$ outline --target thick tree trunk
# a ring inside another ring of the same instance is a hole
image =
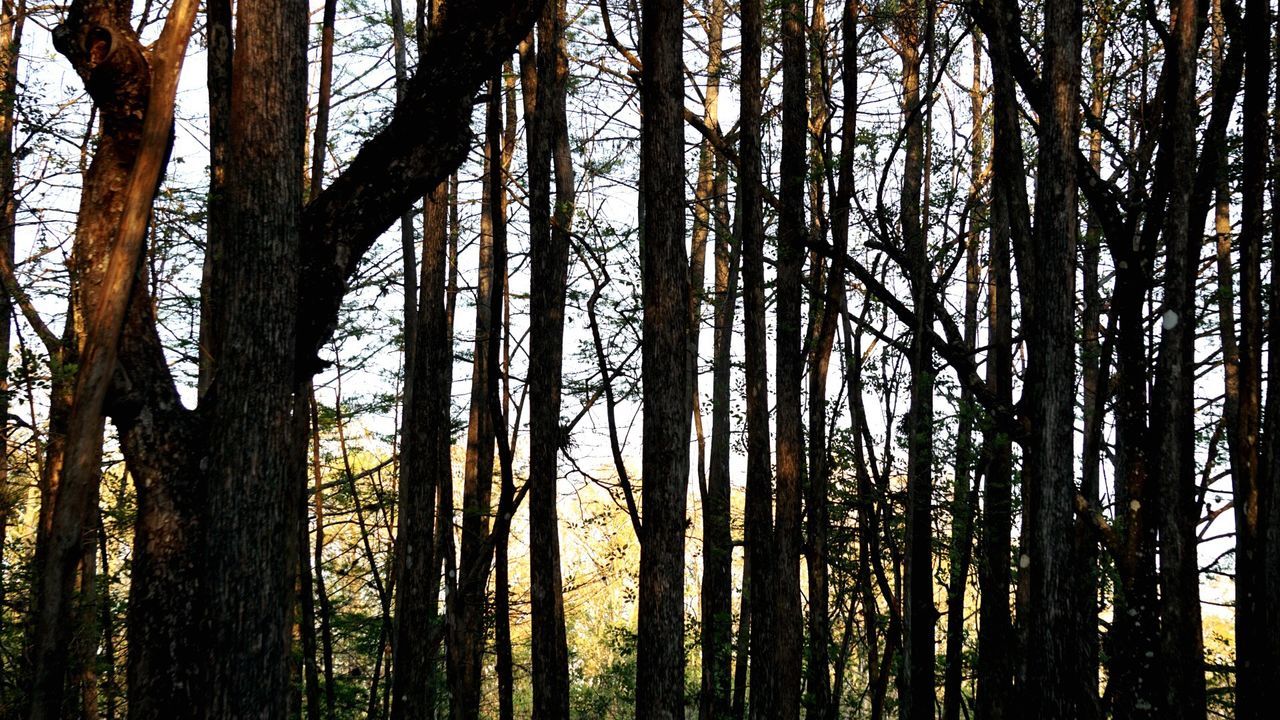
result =
[[[641,103],[643,111],[641,134],[641,195],[644,204],[642,268],[644,314],[642,360],[643,406],[643,525],[640,567],[636,699],[637,719],[672,720],[684,717],[684,607],[683,603],[684,539],[689,458],[691,384],[687,359],[689,294],[688,259],[685,247],[682,46],[683,5],[677,0],[643,0]]]
[[[211,718],[280,717],[286,712],[291,574],[297,523],[290,449],[294,383],[292,372],[263,373],[261,368],[289,368],[294,364],[302,194],[303,136],[306,102],[307,7],[299,0],[278,3],[238,5],[225,207],[230,218],[224,283],[225,301],[217,318],[224,350],[209,392],[214,400],[207,416],[209,494],[207,555],[210,565],[211,626],[218,630],[212,653],[213,682],[208,713]]]
[[[1172,179],[1163,229],[1166,255],[1159,357],[1152,403],[1153,458],[1158,458],[1160,485],[1160,530],[1161,639],[1167,717],[1188,719],[1205,717],[1205,702],[1196,529],[1200,517],[1194,447],[1196,286],[1204,219],[1202,214],[1192,226],[1191,199],[1195,177],[1197,113],[1196,83],[1198,3],[1194,0],[1175,0],[1171,5],[1171,89],[1167,93],[1163,142],[1170,143]]]
[[[153,197],[167,159],[177,82],[196,10],[195,2],[184,2],[173,8],[149,64],[136,37],[113,9],[97,2],[73,3],[64,22],[55,29],[55,46],[73,64],[100,109],[103,137],[86,177],[73,255],[73,317],[67,325],[80,331],[74,389],[66,406],[65,456],[47,463],[37,550],[32,653],[34,668],[30,711],[32,719],[60,717],[69,648],[74,621],[71,613],[77,570],[83,555],[81,543],[97,504],[104,412],[132,296],[145,292],[145,283],[134,293]],[[92,59],[103,32],[113,39],[112,52],[102,63]],[[65,399],[55,398],[49,419],[53,425]]]
[[[1027,447],[1028,504],[1024,519],[1031,540],[1024,552],[1029,565],[1030,613],[1027,624],[1025,711],[1042,718],[1076,718],[1080,712],[1084,681],[1081,677],[1077,598],[1073,585],[1075,484],[1073,470],[1073,427],[1075,390],[1074,331],[1074,264],[1079,221],[1074,163],[1078,151],[1081,30],[1081,4],[1075,0],[1045,6],[1045,111],[1041,116],[1035,211],[1036,241],[1019,260],[1019,272],[1034,300],[1027,309],[1028,387],[1030,398],[1031,433]]]

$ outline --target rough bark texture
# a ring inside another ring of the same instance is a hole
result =
[[[684,717],[683,595],[684,539],[687,482],[689,473],[690,383],[687,352],[689,294],[688,259],[685,249],[682,52],[682,3],[677,0],[645,0],[640,4],[643,19],[641,97],[643,116],[641,133],[643,220],[642,276],[644,309],[642,363],[643,400],[642,503],[644,521],[641,546],[636,695],[636,718],[671,720]]]
[[[174,6],[154,52],[147,57],[118,9],[101,2],[75,3],[54,33],[55,46],[72,63],[102,112],[104,139],[85,178],[81,217],[73,250],[73,317],[67,325],[78,329],[77,371],[66,414],[64,461],[46,464],[48,494],[42,497],[42,523],[36,555],[37,583],[34,589],[33,680],[30,711],[32,719],[59,717],[72,630],[76,624],[71,612],[77,569],[83,556],[81,546],[97,504],[104,414],[130,306],[155,192],[168,155],[176,86],[196,10],[194,2]]]
[[[1027,450],[1028,505],[1023,519],[1031,541],[1025,553],[1030,575],[1030,615],[1027,621],[1025,711],[1041,718],[1077,718],[1083,681],[1080,677],[1076,604],[1078,596],[1071,583],[1074,566],[1074,524],[1073,427],[1075,387],[1074,336],[1074,262],[1078,229],[1077,187],[1073,166],[1078,143],[1081,30],[1081,6],[1074,1],[1045,5],[1045,113],[1041,116],[1035,210],[1036,242],[1019,261],[1019,270],[1035,300],[1028,309],[1027,339],[1031,429]]]
[[[291,560],[296,555],[296,525],[290,435],[294,382],[292,372],[263,373],[264,368],[291,368],[294,359],[302,197],[303,137],[306,102],[307,6],[300,0],[269,4],[242,4],[238,7],[226,195],[229,224],[226,246],[225,302],[216,321],[222,330],[223,352],[207,396],[213,400],[208,412],[208,514],[207,555],[210,566],[210,627],[216,634],[212,655],[213,680],[208,713],[211,718],[282,717],[287,710]]]
[[[128,467],[140,490],[130,615],[130,711],[140,717],[167,716],[173,707],[205,707],[213,716],[274,716],[287,702],[285,653],[294,511],[286,467],[292,372],[264,378],[261,367],[302,367],[301,378],[318,368],[314,355],[334,326],[346,280],[374,239],[424,191],[442,181],[460,160],[469,140],[470,99],[478,84],[528,30],[541,2],[496,1],[469,3],[441,14],[442,40],[429,48],[394,120],[363,148],[355,163],[304,212],[301,208],[301,137],[305,107],[305,7],[241,7],[239,55],[231,105],[225,193],[212,196],[211,214],[240,205],[244,214],[224,213],[225,257],[236,257],[233,268],[213,257],[215,301],[204,308],[230,367],[202,361],[202,402],[195,412],[183,410],[162,352],[145,283],[135,283],[120,347],[122,362],[107,408],[118,426]],[[118,216],[123,182],[140,141],[139,107],[151,80],[148,69],[113,7],[94,22],[70,22],[64,50],[82,70],[104,126],[120,117],[99,147],[83,198],[97,212],[83,215],[80,233],[104,235]],[[209,660],[208,638],[218,637],[211,698],[198,680]],[[90,279],[105,255],[76,252],[77,276]],[[42,482],[42,519],[53,517],[56,482]],[[317,280],[298,290],[292,279],[299,268]],[[49,447],[55,477],[60,457],[59,442]],[[204,625],[205,598],[214,614]],[[308,239],[299,248],[298,227]]]
[[[802,1],[789,0],[780,7],[783,50],[783,82],[780,208],[777,269],[776,398],[776,509],[773,547],[774,561],[775,658],[778,677],[776,718],[799,718],[802,677],[803,618],[800,603],[800,579],[799,560],[802,537],[802,489],[805,473],[803,423],[801,410],[803,362],[802,279],[805,241],[804,201],[808,114],[806,91],[805,15]]]
[[[1161,641],[1166,718],[1199,718],[1205,715],[1204,673],[1199,594],[1196,527],[1199,519],[1195,449],[1194,351],[1196,316],[1195,290],[1204,220],[1203,213],[1193,225],[1190,210],[1195,177],[1197,110],[1196,90],[1197,0],[1176,0],[1172,3],[1167,67],[1172,68],[1162,143],[1168,143],[1172,176],[1162,232],[1165,245],[1164,292],[1161,313],[1160,348],[1151,410],[1153,457],[1157,459],[1160,488],[1160,528]]]

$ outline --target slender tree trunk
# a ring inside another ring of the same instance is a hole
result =
[[[747,445],[747,468],[744,529],[750,587],[760,594],[773,587],[773,533],[772,484],[768,398],[767,336],[763,256],[764,234],[762,211],[763,196],[761,180],[761,45],[762,3],[758,0],[743,0],[740,9],[742,17],[740,140],[741,163],[738,196],[738,222],[741,229],[744,318]],[[765,720],[777,716],[775,696],[779,669],[775,663],[775,604],[758,599],[750,604],[749,640],[750,686],[749,709],[751,720]]]
[[[1267,124],[1270,58],[1270,6],[1265,0],[1252,0],[1246,4],[1245,39],[1246,66],[1243,107],[1243,174],[1241,185],[1240,279],[1240,331],[1237,357],[1228,359],[1227,374],[1228,443],[1230,447],[1237,546],[1236,557],[1236,609],[1237,675],[1236,716],[1242,719],[1263,718],[1274,708],[1263,699],[1276,693],[1267,689],[1266,664],[1280,659],[1267,656],[1265,641],[1264,556],[1262,529],[1265,523],[1260,506],[1259,415],[1261,400],[1261,260],[1264,229],[1264,200],[1268,159]],[[1234,345],[1234,326],[1223,326],[1224,353]],[[1228,255],[1226,288],[1230,287],[1230,259]],[[1228,313],[1231,307],[1230,293],[1224,299]],[[1272,375],[1272,383],[1280,383],[1280,377]],[[1229,233],[1229,217],[1224,220]]]
[[[931,24],[931,5],[917,0],[905,5],[896,19],[903,73],[904,161],[900,219],[904,254],[908,259],[915,315],[909,360],[912,374],[909,411],[906,421],[908,453],[904,635],[901,676],[903,717],[910,720],[932,720],[935,707],[935,625],[938,615],[933,602],[932,535],[933,392],[934,382],[933,352],[926,336],[933,324],[933,272],[927,248],[928,242],[922,223],[922,187],[925,149],[924,122],[925,107],[920,96],[920,71],[921,23]]]
[[[640,567],[636,699],[636,718],[671,720],[684,717],[684,605],[683,601],[684,543],[689,455],[691,388],[687,358],[690,291],[684,235],[684,186],[682,48],[683,5],[677,0],[642,0],[642,59],[641,196],[644,203],[642,265],[644,319],[642,358],[643,408],[643,524]]]
[[[532,629],[532,685],[535,716],[561,720],[569,717],[569,673],[558,534],[558,457],[564,442],[560,426],[560,398],[562,385],[564,320],[570,227],[572,222],[573,177],[568,145],[565,98],[568,69],[564,46],[565,5],[563,0],[548,2],[539,21],[536,53],[526,48],[520,55],[528,141],[530,240],[534,276],[538,279],[531,290],[531,344],[529,378],[530,408],[530,553]],[[551,204],[551,165],[554,160],[556,190],[554,211]]]
[[[486,179],[482,193],[480,262],[477,289],[475,343],[463,497],[463,524],[459,565],[457,616],[450,635],[449,652],[453,656],[457,674],[451,683],[451,716],[456,720],[472,720],[479,717],[481,693],[483,651],[485,646],[484,622],[487,580],[492,559],[487,541],[489,535],[495,446],[493,414],[489,406],[489,386],[497,382],[497,361],[501,330],[501,295],[493,289],[503,285],[498,266],[505,266],[505,258],[499,259],[497,248],[501,219],[500,198],[493,195],[495,184],[490,179],[501,167],[500,151],[495,153],[493,141],[484,143],[484,175]],[[500,131],[497,127],[486,125],[486,138]],[[496,83],[490,81],[490,91],[496,90]]]
[[[821,718],[833,712],[831,677],[831,642],[829,555],[829,450],[827,438],[827,377],[837,324],[838,299],[843,280],[840,263],[833,258],[827,278],[822,277],[826,269],[816,252],[812,252],[809,275],[810,319],[808,363],[808,474],[805,485],[805,545],[808,594],[808,655],[804,702],[807,714]],[[814,40],[808,72],[808,101],[810,112],[807,121],[810,144],[809,153],[814,168],[829,166],[828,108],[826,99],[830,94],[826,61],[827,25],[823,3],[814,3],[808,32]],[[809,230],[816,245],[826,241],[825,232],[829,223],[825,215],[823,184],[827,178],[814,172],[809,179],[810,222]],[[837,248],[837,258],[845,252]]]
[[[703,205],[698,208],[714,239],[715,275],[710,464],[703,503],[703,574],[701,587],[702,641],[702,669],[699,720],[728,720],[731,714],[732,626],[732,568],[730,444],[731,440],[731,354],[739,270],[739,254],[732,241],[724,198],[728,191],[727,168],[714,157],[709,141],[703,144],[698,186]],[[725,9],[723,0],[711,0],[707,11],[708,51],[704,120],[710,127],[718,127],[718,98],[722,59],[722,35]],[[691,281],[700,282],[701,276],[691,275]]]
[[[1019,23],[1015,5],[995,1],[990,6],[997,19],[988,35],[992,56],[993,90],[993,189],[989,262],[987,380],[998,403],[1012,405],[1013,352],[1011,255],[1014,245],[1028,243],[1029,227],[1017,93],[1011,67]],[[979,564],[980,601],[976,717],[980,720],[1002,720],[1016,717],[1014,631],[1010,604],[1013,461],[1011,437],[994,425],[985,432],[984,444],[991,459],[987,473],[983,504],[982,558]]]
[[[321,462],[318,409],[313,385],[308,385],[308,407],[310,418],[311,470],[314,484],[314,512],[316,529],[313,550],[314,556],[315,590],[318,603],[321,653],[323,665],[326,719],[332,720],[335,711],[336,693],[334,677],[332,622],[332,611],[324,577],[325,524],[324,482]]]
[[[1280,375],[1280,334],[1273,332],[1269,340],[1267,370],[1271,381],[1267,390],[1262,456],[1261,460],[1259,513],[1261,526],[1263,593],[1261,600],[1266,628],[1261,641],[1264,675],[1262,706],[1273,707],[1280,701],[1280,469],[1277,452],[1280,447],[1280,390],[1275,381]],[[1273,121],[1271,144],[1272,150],[1270,171],[1271,187],[1271,258],[1280,257],[1280,213],[1274,211],[1280,204],[1280,164],[1273,160],[1280,151],[1280,72],[1274,80],[1272,113]],[[1271,317],[1280,317],[1280,267],[1273,260],[1268,299]],[[1274,37],[1274,56],[1280,56],[1280,29]]]
[[[1102,303],[1099,273],[1103,232],[1097,212],[1090,211],[1083,239],[1081,266],[1083,306],[1081,320],[1081,354],[1083,397],[1083,425],[1081,494],[1092,507],[1101,501],[1102,424],[1105,412],[1106,389],[1100,343]],[[1099,547],[1096,531],[1086,519],[1078,517],[1076,533],[1079,567],[1076,584],[1079,590],[1078,609],[1080,614],[1082,645],[1082,675],[1086,683],[1082,720],[1100,715],[1098,683],[1100,651],[1098,614],[1099,608]],[[1104,8],[1092,19],[1095,25],[1090,44],[1090,103],[1092,114],[1101,117],[1105,108],[1105,93],[1108,87],[1105,76],[1106,37],[1110,27],[1110,11]],[[1089,134],[1089,161],[1095,170],[1101,170],[1102,134],[1094,128]]]
[[[5,268],[12,269],[15,262],[15,229],[18,204],[15,185],[16,165],[13,149],[16,97],[22,35],[27,12],[25,0],[5,6],[0,11],[0,248]],[[11,354],[11,334],[15,307],[9,290],[6,286],[0,294],[0,631],[4,628],[6,619],[3,609],[5,603],[3,557],[10,517],[17,499],[9,485],[9,362]]]
[[[505,82],[499,77],[490,82],[487,102],[485,143],[493,160],[487,179],[493,219],[495,285],[491,301],[496,313],[497,334],[492,351],[494,372],[487,390],[487,407],[490,413],[497,453],[500,481],[497,510],[498,520],[491,531],[495,571],[493,613],[499,719],[510,720],[513,716],[514,668],[511,643],[508,550],[510,518],[514,511],[515,488],[512,478],[512,458],[508,434],[507,411],[510,399],[509,295],[507,289],[506,211],[507,201],[505,184],[515,140],[515,127],[504,122],[503,111],[504,84],[510,97],[508,119],[513,123],[515,119],[513,88],[514,78],[509,61],[504,70]]]
[[[977,466],[973,438],[975,409],[971,392],[965,386],[961,391],[955,455],[954,491],[951,510],[952,526],[947,595],[947,625],[943,720],[959,720],[964,702],[963,667],[965,600],[972,557],[972,528],[975,505],[970,485]],[[982,132],[983,104],[981,54],[981,37],[975,33],[973,39],[973,70],[970,91],[971,116],[974,133],[971,143],[969,204],[973,218],[966,244],[966,275],[964,315],[964,342],[967,352],[974,352],[977,343],[979,290],[979,249],[982,223],[980,175],[983,166],[984,136]]]
[[[799,718],[802,678],[803,617],[800,604],[799,559],[802,536],[802,489],[805,472],[801,381],[803,372],[802,275],[805,242],[804,199],[808,117],[806,91],[807,70],[805,43],[805,13],[801,0],[789,0],[782,5],[783,85],[779,242],[777,268],[777,311],[775,396],[776,400],[776,504],[774,537],[775,637],[778,680],[776,718]]]

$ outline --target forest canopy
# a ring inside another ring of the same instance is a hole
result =
[[[2,0],[0,21],[0,717],[39,720],[435,719],[912,720],[1272,718],[1280,702],[1280,384],[1280,165],[1280,10],[1269,0],[562,0]]]

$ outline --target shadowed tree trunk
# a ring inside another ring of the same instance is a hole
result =
[[[562,385],[564,318],[570,228],[572,221],[573,173],[568,144],[565,99],[568,65],[564,47],[565,1],[550,0],[539,21],[536,51],[522,49],[521,66],[528,143],[530,240],[534,276],[538,279],[531,288],[531,341],[529,380],[530,406],[530,552],[532,631],[532,685],[535,716],[558,720],[569,718],[568,656],[560,562],[558,514],[558,457],[564,442],[560,425],[560,398]],[[551,204],[551,166],[554,157],[556,191],[554,210]]]
[[[641,99],[643,118],[641,129],[641,194],[643,205],[642,279],[644,308],[642,362],[643,404],[642,498],[643,518],[639,587],[636,704],[636,719],[673,720],[684,717],[684,606],[683,602],[684,536],[689,458],[691,384],[687,359],[689,311],[688,257],[685,249],[682,48],[683,4],[677,0],[643,0]]]
[[[1167,718],[1204,718],[1205,704],[1196,529],[1199,519],[1195,447],[1194,347],[1197,308],[1195,294],[1205,216],[1192,213],[1191,195],[1194,190],[1198,116],[1196,90],[1198,3],[1194,0],[1174,0],[1171,4],[1169,67],[1171,71],[1162,143],[1170,144],[1172,178],[1162,232],[1165,244],[1164,291],[1161,312],[1160,348],[1151,410],[1153,457],[1157,459],[1160,494],[1160,560],[1162,674],[1166,684],[1165,699]]]
[[[935,708],[935,665],[934,630],[938,614],[933,602],[932,541],[932,471],[934,367],[932,349],[926,337],[933,324],[933,271],[927,248],[928,241],[922,223],[922,187],[925,149],[924,116],[926,104],[922,103],[920,85],[921,23],[929,24],[930,4],[912,0],[901,7],[895,21],[903,74],[904,160],[900,213],[903,255],[907,258],[914,312],[909,360],[912,375],[909,412],[905,420],[908,440],[904,635],[902,668],[899,677],[904,718],[911,720],[932,720]]]
[[[976,506],[975,488],[970,488],[971,478],[978,472],[973,440],[975,407],[971,393],[966,385],[960,395],[954,463],[954,492],[951,505],[951,535],[947,598],[947,626],[944,686],[943,720],[959,720],[964,702],[963,667],[965,600],[972,557],[972,528]],[[966,242],[964,325],[964,346],[967,352],[975,352],[978,328],[979,282],[979,249],[983,216],[981,209],[981,177],[985,139],[982,129],[983,103],[980,35],[975,32],[973,40],[973,71],[969,94],[974,133],[970,146],[970,184],[968,200],[973,217]]]
[[[54,46],[72,63],[101,109],[102,138],[84,182],[81,213],[73,249],[73,318],[67,322],[79,332],[75,379],[66,417],[64,456],[45,465],[47,493],[43,495],[35,564],[32,655],[35,674],[30,697],[30,717],[51,720],[60,717],[72,633],[76,577],[83,555],[81,544],[97,506],[105,409],[144,243],[153,199],[168,156],[177,82],[196,11],[195,2],[184,2],[172,8],[161,37],[148,62],[136,37],[119,10],[102,2],[75,2],[54,32]],[[59,409],[51,408],[51,425]]]
[[[1036,242],[1019,255],[1019,274],[1034,302],[1025,305],[1028,360],[1026,387],[1030,395],[1029,413],[1031,424],[1024,474],[1028,488],[1024,521],[1030,543],[1024,554],[1028,563],[1030,599],[1027,623],[1025,711],[1041,718],[1075,718],[1080,713],[1083,684],[1080,671],[1078,614],[1075,610],[1078,595],[1071,583],[1074,570],[1074,522],[1073,427],[1075,390],[1074,331],[1074,263],[1079,221],[1074,163],[1078,149],[1081,30],[1081,8],[1078,0],[1046,5],[1044,59],[1045,113],[1041,116],[1035,210]]]
[[[991,221],[988,315],[989,350],[986,377],[996,401],[1006,406],[1012,405],[1013,344],[1011,251],[1015,243],[1027,243],[1029,234],[1024,162],[1016,89],[1012,71],[1012,55],[1020,50],[1017,44],[1019,22],[1016,7],[1003,0],[995,0],[986,7],[995,18],[987,33],[992,59],[993,87],[993,190]],[[984,443],[991,458],[985,485],[981,560],[979,566],[980,603],[976,717],[982,720],[1001,720],[1018,716],[1013,682],[1017,655],[1010,651],[1015,639],[1010,604],[1012,509],[1012,439],[995,425],[985,432]]]
[[[1234,367],[1227,366],[1227,437],[1230,450],[1237,539],[1236,576],[1237,718],[1262,718],[1275,708],[1263,699],[1277,692],[1268,689],[1267,664],[1279,661],[1280,657],[1268,657],[1263,635],[1266,624],[1264,550],[1262,533],[1266,523],[1261,506],[1259,436],[1261,393],[1261,260],[1264,229],[1264,197],[1269,154],[1267,121],[1269,88],[1271,23],[1269,3],[1264,0],[1251,0],[1246,4],[1245,29],[1246,70],[1243,105],[1243,174],[1241,181],[1240,276],[1240,335],[1236,346],[1234,324],[1223,325],[1224,350],[1238,346]],[[1232,296],[1228,291],[1223,301],[1229,314]],[[1230,289],[1230,259],[1228,254],[1226,290]],[[1236,401],[1230,402],[1233,389]],[[1280,378],[1271,374],[1273,383]]]
[[[704,141],[701,149],[698,185],[699,205],[694,209],[704,234],[710,232],[714,239],[715,279],[713,303],[712,414],[710,460],[703,502],[703,572],[701,590],[702,642],[702,669],[699,720],[728,720],[731,711],[732,613],[732,567],[730,446],[731,438],[731,352],[738,283],[739,254],[731,236],[724,199],[728,191],[727,168],[715,157],[710,141]],[[723,59],[722,37],[725,11],[723,0],[710,0],[706,12],[708,35],[707,81],[703,121],[710,127],[718,127],[719,93]],[[697,346],[695,325],[691,342],[696,363]],[[691,272],[691,281],[701,284],[701,274]],[[696,313],[690,321],[700,322]]]
[[[776,507],[773,545],[774,561],[775,658],[778,676],[776,718],[799,718],[802,680],[803,619],[800,603],[799,555],[802,538],[802,489],[805,472],[803,425],[801,410],[803,362],[802,279],[805,243],[804,201],[808,114],[806,92],[807,66],[804,5],[798,0],[788,0],[781,5],[783,79],[779,238],[777,267],[776,402]]]
[[[749,712],[752,720],[764,720],[776,717],[775,698],[778,668],[775,663],[774,604],[767,599],[773,586],[772,557],[773,524],[771,455],[769,444],[768,374],[764,266],[763,188],[761,184],[761,43],[762,3],[757,0],[743,0],[740,9],[742,17],[740,140],[741,163],[738,193],[738,218],[742,247],[742,272],[744,287],[744,316],[747,458],[744,530],[749,578],[747,584],[759,597],[750,603],[749,640]],[[740,652],[738,663],[745,661]]]
[[[0,260],[3,264],[4,286],[0,292],[0,553],[5,546],[11,514],[17,501],[9,482],[9,362],[11,354],[12,325],[15,313],[14,301],[16,286],[10,289],[8,281],[15,261],[15,227],[18,202],[15,193],[15,176],[16,172],[13,144],[17,84],[22,36],[27,10],[25,0],[14,5],[9,4],[0,9]],[[0,608],[5,602],[3,561],[0,557]],[[4,627],[4,614],[0,609],[0,630]]]

